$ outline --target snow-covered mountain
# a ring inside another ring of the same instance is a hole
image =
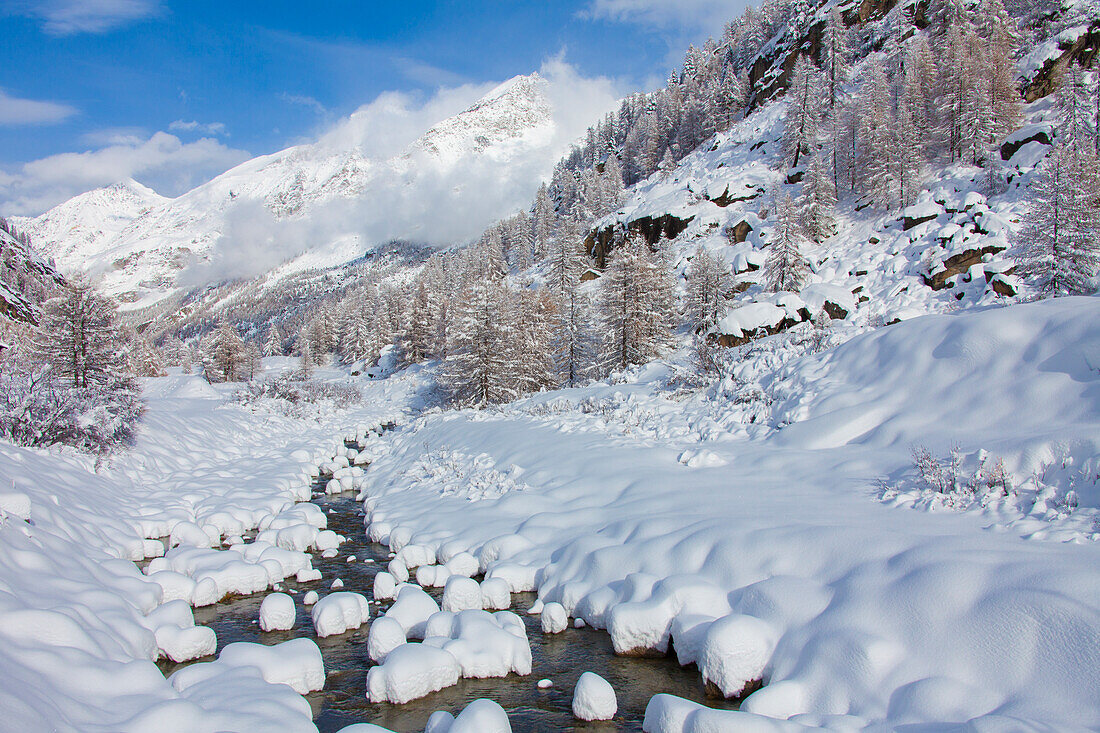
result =
[[[549,172],[569,134],[557,128],[544,77],[534,74],[505,82],[464,111],[433,126],[400,154],[386,159],[368,156],[354,143],[334,144],[332,136],[251,160],[172,200],[130,180],[78,196],[33,219],[12,219],[67,271],[89,273],[100,279],[103,289],[134,309],[155,303],[177,290],[183,270],[198,265],[206,281],[254,275],[288,262],[287,272],[348,262],[392,238],[449,245],[421,227],[418,214],[397,215],[422,187],[486,200],[485,208],[469,217],[467,238],[529,199],[538,176],[517,181],[515,175],[501,174],[498,194],[476,190],[468,168]],[[263,260],[263,268],[239,271],[240,260]],[[321,214],[329,206],[339,207],[340,217]]]

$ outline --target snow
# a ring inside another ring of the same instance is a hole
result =
[[[488,699],[480,699],[472,702],[457,716],[447,731],[451,733],[511,733],[511,727],[506,711],[497,703]]]
[[[387,701],[400,704],[422,697],[430,693],[456,684],[460,676],[460,665],[453,655],[442,649],[419,643],[408,643],[400,646],[389,652],[384,663],[370,668],[367,679],[367,695],[372,702]]]
[[[227,645],[213,662],[194,664],[176,671],[168,680],[180,693],[229,669],[256,668],[268,683],[286,685],[301,695],[324,687],[325,675],[322,656],[317,644],[309,639],[299,638],[271,646],[244,642],[239,642]]]
[[[272,593],[265,597],[261,605],[259,615],[259,624],[262,631],[290,630],[294,626],[296,615],[294,601],[292,597],[284,593]]]
[[[371,624],[368,636],[368,655],[370,659],[378,663],[383,663],[390,652],[407,642],[405,631],[401,624],[392,618],[384,616],[378,618]]]
[[[526,568],[542,605],[560,603],[568,615],[609,632],[618,652],[662,652],[672,640],[681,662],[697,664],[728,695],[762,675],[768,684],[745,699],[736,724],[770,726],[774,718],[803,720],[795,725],[856,728],[1014,718],[1027,724],[1079,729],[1100,723],[1100,702],[1079,692],[1100,683],[1100,658],[1090,640],[1100,634],[1094,521],[1100,501],[1094,456],[1100,454],[1100,387],[1093,344],[1100,343],[1100,299],[1063,299],[918,317],[879,329],[840,323],[825,331],[839,343],[817,351],[802,346],[797,333],[777,336],[746,349],[732,380],[673,400],[665,390],[670,368],[655,364],[625,375],[620,382],[541,394],[492,411],[432,414],[382,439],[390,449],[373,463],[362,492],[371,534],[378,516],[388,538],[477,557],[487,577],[504,568]],[[954,443],[969,462],[981,451],[1001,457],[1020,490],[1014,511],[1005,504],[913,511],[914,503],[878,502],[873,477],[881,476],[903,496],[914,473],[910,449],[920,442],[943,456]],[[406,466],[442,448],[471,457],[489,451],[494,465],[523,465],[526,490],[472,503],[433,482],[406,482]],[[706,449],[726,464],[687,466],[679,460],[684,451]],[[1072,478],[1080,506],[1070,511],[1063,500]],[[1035,473],[1050,489],[1047,494],[1023,480]],[[984,694],[945,695],[947,684]],[[732,714],[703,712],[698,724]]]
[[[523,622],[513,613],[505,611],[495,613],[479,610],[468,610],[455,613],[441,612],[428,621],[429,632],[423,643],[441,647],[459,662],[462,678],[503,677],[513,672],[519,675],[530,675],[532,662],[531,652]]]
[[[447,580],[444,590],[442,602],[442,609],[446,611],[459,611],[482,608],[482,592],[481,587],[475,579],[458,576],[453,576]]]
[[[574,717],[584,721],[612,720],[617,710],[617,702],[615,692],[611,685],[601,677],[591,672],[584,672],[579,678],[574,690],[572,709]]]
[[[394,602],[386,612],[385,616],[396,621],[403,629],[407,637],[422,639],[429,618],[440,610],[439,606],[433,598],[421,588],[415,585],[405,584],[397,588]]]
[[[373,596],[376,601],[386,600],[390,600],[394,598],[397,587],[397,581],[392,574],[382,571],[375,575],[373,583]]]
[[[95,458],[67,450],[28,449],[0,442],[0,491],[25,497],[33,524],[9,508],[0,525],[0,671],[0,706],[5,712],[4,728],[23,730],[315,730],[308,702],[284,684],[271,684],[258,672],[219,665],[209,678],[181,690],[168,683],[154,662],[159,657],[182,659],[212,654],[215,635],[183,612],[183,606],[216,601],[223,593],[265,589],[309,564],[309,556],[265,543],[209,543],[208,547],[177,546],[165,552],[165,541],[184,523],[198,527],[207,539],[247,535],[309,497],[311,478],[338,438],[358,426],[401,422],[419,382],[400,375],[384,382],[363,380],[364,405],[306,419],[244,409],[226,398],[234,386],[212,386],[193,376],[176,375],[141,381],[149,405],[133,447],[97,465]],[[298,519],[317,518],[313,509],[301,509]],[[134,562],[152,557],[145,573]]]
[[[357,628],[369,619],[369,607],[367,599],[362,594],[342,591],[330,594],[320,599],[311,609],[313,624],[318,637],[324,637],[341,634]]]
[[[777,635],[767,623],[755,617],[741,614],[731,614],[711,623],[706,629],[699,660],[699,667],[704,680],[712,683],[727,697],[739,697],[751,683],[761,680],[774,651]]]
[[[564,607],[560,603],[552,602],[544,605],[540,618],[541,629],[544,633],[555,634],[562,632],[568,627],[568,617]]]

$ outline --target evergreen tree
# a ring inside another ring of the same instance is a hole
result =
[[[422,362],[432,354],[433,322],[432,311],[428,288],[426,283],[421,279],[418,283],[410,306],[408,323],[403,333],[400,341],[402,356],[405,362],[409,364]]]
[[[764,276],[766,287],[773,292],[800,292],[810,274],[810,265],[801,253],[801,246],[805,241],[796,219],[792,204],[788,195],[776,202],[776,222],[772,233],[772,237],[764,267]]]
[[[519,396],[515,375],[511,373],[510,342],[517,337],[511,316],[513,312],[507,300],[510,296],[508,289],[499,281],[474,281],[469,284],[458,304],[457,312],[449,332],[449,343],[446,357],[441,368],[441,381],[453,405],[480,407],[507,402]]]
[[[834,8],[829,14],[824,29],[821,54],[823,68],[825,72],[825,86],[830,109],[834,109],[840,101],[844,84],[847,82],[849,73],[848,58],[850,52],[848,42],[848,32],[839,10]]]
[[[885,208],[890,206],[898,189],[898,182],[891,162],[897,158],[893,144],[895,139],[891,131],[890,95],[885,74],[880,65],[870,65],[870,75],[861,88],[859,104],[859,152],[858,157],[862,190],[875,204]]]

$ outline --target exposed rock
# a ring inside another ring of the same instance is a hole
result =
[[[656,245],[662,238],[673,239],[685,230],[695,216],[682,219],[671,214],[665,214],[656,218],[647,216],[628,222],[625,228],[628,234],[641,234],[650,245]],[[586,250],[595,258],[598,268],[602,270],[606,265],[607,254],[613,249],[616,232],[622,233],[622,224],[615,224],[590,232],[584,242]]]
[[[787,330],[801,322],[811,321],[812,316],[807,308],[800,308],[797,312],[799,320],[787,316],[772,326],[762,326],[749,333],[741,335],[723,334],[714,335],[710,337],[723,347],[729,348],[739,346],[758,338],[777,334]]]
[[[842,320],[846,318],[848,314],[848,311],[839,305],[836,304],[829,301],[826,301],[823,306],[824,310],[829,317],[834,320]]]
[[[1055,90],[1059,84],[1062,75],[1071,62],[1075,62],[1084,67],[1091,67],[1100,49],[1100,22],[1094,22],[1089,29],[1068,46],[1063,46],[1063,53],[1056,58],[1048,60],[1029,83],[1024,88],[1023,93],[1026,101],[1031,102],[1046,96]]]
[[[957,275],[967,272],[972,266],[981,262],[983,257],[988,254],[993,254],[1003,251],[1004,247],[989,245],[980,249],[969,249],[952,256],[943,261],[944,268],[932,274],[922,275],[925,284],[934,290],[940,290],[948,287],[947,280]]]
[[[1046,130],[1037,130],[1035,133],[1022,139],[1006,141],[1000,148],[1000,153],[1002,160],[1009,160],[1023,147],[1029,143],[1034,142],[1038,142],[1047,146],[1051,146],[1052,142],[1048,133]]]
[[[739,243],[746,241],[748,235],[753,229],[749,223],[744,218],[729,228],[729,230],[732,242]]]
[[[720,207],[724,208],[733,203],[747,201],[757,198],[762,194],[762,190],[754,188],[749,188],[747,193],[743,195],[737,196],[731,193],[728,184],[721,195],[710,199],[704,192],[704,198],[714,203]]]
[[[597,279],[602,275],[599,271],[590,268],[585,271],[580,277],[580,282],[587,282]]]

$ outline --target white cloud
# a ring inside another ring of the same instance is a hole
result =
[[[630,22],[662,29],[678,29],[716,33],[726,21],[731,20],[742,12],[746,4],[743,0],[736,2],[729,0],[593,0],[583,14],[587,18],[606,19],[618,22]]]
[[[228,136],[228,131],[226,125],[220,122],[204,123],[193,121],[176,120],[169,124],[168,130],[174,132],[196,132],[201,134],[221,136]]]
[[[56,102],[25,99],[10,96],[0,88],[0,125],[52,124],[61,122],[76,114],[79,110],[68,105]]]
[[[413,141],[439,122],[466,109],[496,86],[495,83],[444,88],[427,98],[394,92],[384,93],[321,135],[317,150],[335,152],[356,149],[373,160],[374,171],[362,195],[354,199],[340,199],[313,208],[307,218],[276,221],[260,202],[245,203],[229,213],[223,235],[206,263],[191,270],[184,281],[188,284],[258,275],[306,252],[308,248],[354,237],[363,249],[398,238],[441,247],[472,240],[493,222],[529,206],[539,184],[549,176],[558,158],[596,121],[615,107],[624,90],[607,78],[584,78],[560,57],[546,61],[539,72],[548,82],[546,90],[553,111],[554,134],[509,157],[506,166],[489,155],[468,154],[450,165],[442,165],[423,152],[414,152],[397,163],[387,163],[404,155]]]
[[[7,12],[39,19],[45,32],[52,35],[64,36],[82,33],[102,33],[117,27],[158,14],[161,10],[160,0],[14,0]]]
[[[212,137],[186,143],[166,132],[158,132],[144,139],[131,135],[118,135],[108,138],[111,142],[103,147],[82,153],[62,153],[26,163],[0,177],[0,211],[10,214],[35,215],[82,192],[132,177],[166,195],[175,196],[251,157],[246,151],[231,149]]]
[[[328,116],[328,110],[321,102],[312,96],[304,95],[291,94],[284,92],[279,96],[282,100],[288,103],[307,107],[321,116]]]

